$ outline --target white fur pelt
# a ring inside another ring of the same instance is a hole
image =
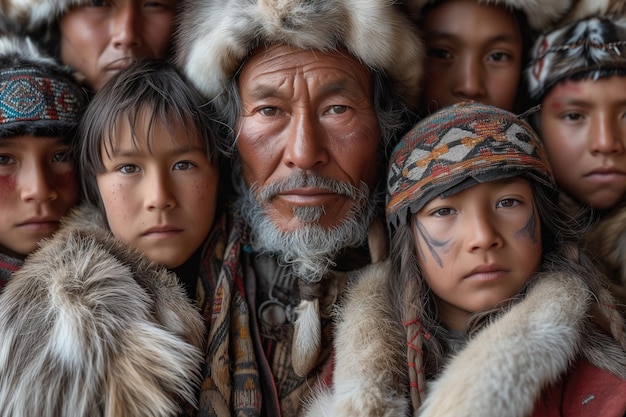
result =
[[[393,79],[409,104],[414,102],[418,93],[423,49],[415,28],[393,0],[187,0],[183,7],[180,30],[176,37],[177,49],[177,62],[194,85],[211,100],[219,95],[225,85],[234,75],[245,58],[259,45],[285,43],[301,49],[325,51],[344,47],[367,66],[388,73]]]
[[[204,330],[203,319],[188,300],[175,275],[152,263],[114,238],[111,233],[101,227],[102,219],[93,209],[84,208],[76,211],[60,231],[28,258],[23,268],[15,274],[0,296],[0,416],[95,417],[138,417],[173,416],[180,412],[181,400],[194,404],[202,356],[200,347]]]
[[[439,377],[428,388],[428,393],[419,413],[419,417],[461,417],[470,416],[493,417],[520,417],[530,415],[543,388],[557,381],[560,375],[566,371],[579,352],[591,296],[583,281],[570,275],[554,273],[547,273],[535,281],[524,300],[511,308],[508,312],[481,331],[450,362]]]
[[[357,280],[347,291],[344,307],[339,310],[335,333],[335,367],[333,375],[333,386],[323,388],[317,392],[307,406],[306,417],[347,417],[354,416],[387,417],[408,415],[409,406],[407,394],[408,378],[406,374],[405,339],[403,326],[393,316],[389,292],[389,261],[366,267]]]
[[[526,15],[529,25],[535,30],[541,31],[550,27],[563,17],[570,8],[574,0],[478,0],[479,3],[488,4],[502,5],[512,9],[517,9],[521,11]],[[428,4],[440,0],[404,0],[408,10],[415,19],[419,19],[421,15],[421,10]]]

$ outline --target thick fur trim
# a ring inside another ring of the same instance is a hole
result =
[[[78,5],[90,3],[87,0],[0,0],[0,12],[3,23],[19,33],[25,33],[34,31],[45,25],[49,25],[53,23],[71,7]]]
[[[11,35],[0,35],[0,66],[2,67],[19,64],[28,63],[42,67],[53,67],[57,72],[61,68],[53,58],[43,55],[30,38]]]
[[[437,380],[429,387],[427,397],[419,413],[419,417],[462,417],[467,416],[498,417],[502,416],[519,417],[529,416],[542,389],[557,380],[579,353],[579,347],[590,302],[590,296],[582,278],[556,273],[546,273],[536,281],[523,301],[512,307],[510,311],[483,330],[452,360]]]
[[[552,0],[548,1],[538,0],[477,0],[481,3],[488,4],[502,5],[512,9],[516,9],[521,11],[526,15],[529,25],[535,30],[541,31],[550,27],[563,17],[570,8],[574,0]],[[421,12],[424,7],[439,0],[404,0],[411,15],[418,21],[421,16]]]
[[[210,99],[217,97],[251,51],[261,44],[285,43],[298,48],[324,51],[344,47],[367,66],[388,73],[396,83],[398,92],[406,98],[409,104],[415,103],[422,71],[421,66],[423,47],[414,27],[393,0],[188,0],[183,9],[181,26],[177,38],[177,62],[192,82]]]
[[[316,394],[307,407],[306,417],[344,417],[357,416],[386,417],[407,415],[409,407],[406,391],[408,380],[406,373],[406,360],[404,346],[404,328],[393,316],[389,292],[388,280],[391,265],[387,262],[371,265],[364,270],[356,283],[348,289],[344,306],[339,310],[335,342],[335,360],[336,364],[333,376],[333,386],[325,388]]]
[[[626,16],[626,2],[623,0],[577,0],[574,5],[564,20],[569,21],[577,20],[596,15]]]
[[[66,417],[105,416],[109,417],[172,416],[180,412],[180,399],[194,403],[202,356],[199,347],[203,332],[203,321],[196,309],[189,303],[176,277],[119,242],[107,231],[91,223],[103,223],[93,209],[76,212],[75,217],[28,259],[23,268],[15,274],[0,297],[0,416],[37,416]]]

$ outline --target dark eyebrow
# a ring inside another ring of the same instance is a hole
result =
[[[175,156],[182,155],[188,153],[206,153],[206,149],[199,147],[195,146],[191,147],[185,147],[181,146],[181,147],[175,149],[171,154]],[[115,149],[112,150],[111,155],[115,157],[120,157],[122,158],[135,156],[139,154],[136,147],[131,150],[118,151]]]

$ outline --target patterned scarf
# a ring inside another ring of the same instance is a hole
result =
[[[3,287],[7,284],[13,272],[17,271],[23,265],[24,261],[10,256],[5,254],[0,253],[0,292],[2,292]]]
[[[217,222],[205,246],[197,291],[198,304],[207,323],[207,333],[205,351],[205,365],[203,371],[203,381],[199,397],[199,407],[198,416],[209,416],[224,417],[233,415],[240,416],[259,416],[261,412],[261,391],[253,343],[249,333],[250,314],[245,300],[242,268],[239,259],[244,224],[229,225],[230,221],[225,214]]]

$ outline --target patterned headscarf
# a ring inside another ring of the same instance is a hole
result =
[[[533,129],[524,121],[508,111],[476,102],[464,102],[447,107],[421,121],[403,137],[392,153],[387,182],[387,220],[390,225],[406,224],[411,214],[418,212],[423,206],[435,197],[453,195],[476,184],[525,174],[552,190],[556,187],[543,146]]]
[[[531,50],[531,61],[526,71],[530,96],[535,99],[540,99],[557,83],[562,80],[574,77],[581,77],[596,79],[616,74],[626,74],[626,18],[617,18],[594,16],[574,22],[570,22],[539,37]]]
[[[0,138],[21,135],[46,136],[58,136],[63,137],[72,129],[76,128],[87,103],[87,96],[76,80],[73,71],[57,64],[52,59],[40,55],[32,43],[25,38],[9,37],[0,37]]]

